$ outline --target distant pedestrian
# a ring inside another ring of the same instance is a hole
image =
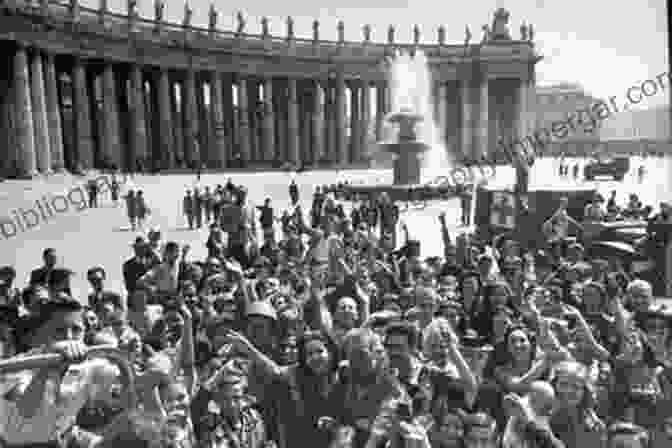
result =
[[[183,215],[186,216],[188,224],[190,230],[193,230],[194,226],[194,200],[192,195],[191,190],[187,190],[182,202],[182,207]]]
[[[130,225],[132,230],[135,231],[136,227],[136,221],[137,217],[135,193],[134,190],[130,189],[124,198],[126,202],[127,215],[129,220]]]
[[[120,186],[116,176],[113,175],[110,187],[111,195],[111,199],[115,207],[119,205]]]
[[[98,185],[95,179],[90,179],[87,183],[87,190],[88,196],[89,208],[96,208],[98,205]]]
[[[203,198],[198,188],[194,188],[193,193],[193,212],[195,224],[198,229],[202,228],[203,218]]]
[[[296,205],[298,203],[299,199],[299,190],[297,185],[295,181],[295,179],[292,179],[290,184],[289,187],[289,193],[292,204],[292,205]]]
[[[138,190],[135,196],[136,208],[136,213],[137,225],[141,230],[144,226],[145,221],[150,214],[150,211],[145,198],[142,190]]]
[[[206,186],[202,196],[203,207],[205,216],[205,220],[206,224],[210,224],[213,216],[214,202],[214,194],[210,191],[210,187]]]

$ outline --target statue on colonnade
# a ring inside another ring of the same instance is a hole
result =
[[[215,31],[217,27],[218,17],[218,13],[213,2],[210,4],[209,15],[209,31]]]
[[[319,27],[320,23],[319,22],[316,18],[313,22],[312,26],[313,30],[313,39],[315,42],[319,41]]]
[[[288,16],[286,21],[287,31],[287,40],[291,40],[290,41],[294,39],[294,21],[292,17]]]
[[[237,23],[238,21],[237,29],[236,33],[240,35],[244,33],[246,24],[246,21],[241,11],[240,10],[237,14]]]
[[[371,25],[367,24],[363,26],[363,31],[364,41],[365,43],[369,43],[371,40]]]
[[[155,0],[154,3],[155,22],[162,22],[163,20],[164,14],[165,4],[164,0]]]
[[[193,10],[192,10],[187,2],[185,2],[184,9],[183,27],[190,27],[191,25],[192,18],[193,14]]]

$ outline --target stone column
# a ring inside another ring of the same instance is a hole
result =
[[[121,165],[121,147],[119,119],[117,104],[116,82],[114,71],[112,64],[107,64],[104,69],[103,76],[103,105],[105,126],[103,126],[104,134],[104,141],[103,148],[106,159],[113,163],[118,167]]]
[[[325,153],[331,165],[337,162],[338,158],[335,142],[336,129],[335,122],[336,124],[335,112],[336,108],[335,105],[334,84],[330,79],[326,84],[325,90],[326,100],[325,116],[326,126]]]
[[[442,143],[447,143],[447,131],[448,109],[448,88],[445,82],[440,82],[438,88],[437,92],[438,98],[437,104],[438,112],[436,119],[439,129],[439,136]]]
[[[336,76],[335,108],[336,144],[335,150],[338,164],[344,165],[348,163],[347,130],[346,120],[347,116],[345,96],[345,82],[343,72],[339,71]]]
[[[211,76],[210,91],[211,98],[210,103],[214,133],[214,158],[216,162],[217,168],[226,168],[228,156],[227,152],[226,131],[224,111],[223,86],[223,81],[221,73],[213,72]]]
[[[528,86],[526,79],[521,79],[516,89],[514,122],[515,134],[515,138],[523,143],[527,133],[527,119]]]
[[[383,138],[383,127],[385,111],[384,83],[380,82],[376,84],[376,118],[375,137],[376,141],[381,141]]]
[[[255,163],[260,161],[262,155],[260,133],[262,129],[261,120],[258,113],[257,114],[260,101],[259,88],[259,81],[256,79],[247,78],[247,99],[249,138],[250,156],[249,161]]]
[[[16,110],[15,115],[16,121],[15,121],[17,152],[17,161],[18,175],[21,177],[33,177],[37,175],[36,164],[34,127],[29,79],[28,59],[26,48],[19,44],[14,57],[14,80],[15,104]]]
[[[516,87],[514,96],[513,107],[514,111],[513,116],[513,127],[514,139],[524,144],[526,135],[527,121],[526,122],[527,108],[527,101],[528,87],[525,79],[521,79]],[[518,158],[519,163],[515,165],[516,171],[516,190],[522,194],[526,194],[529,186],[529,167],[527,163],[528,158],[524,146],[517,145],[512,149],[519,151]]]
[[[360,102],[359,98],[361,90],[361,81],[356,81],[351,84],[351,96],[350,127],[350,139],[349,143],[350,149],[350,162],[355,163],[359,161],[361,157],[360,121]]]
[[[158,106],[160,133],[161,156],[163,169],[173,168],[175,164],[175,154],[171,100],[172,86],[168,73],[165,69],[161,69],[159,74],[158,85]]]
[[[185,159],[190,167],[193,163],[200,163],[201,156],[198,141],[198,119],[197,98],[195,74],[192,70],[187,70],[183,92],[183,111],[185,127],[184,128],[184,139]]]
[[[275,113],[273,105],[273,80],[270,78],[265,78],[263,86],[263,127],[262,131],[263,139],[263,153],[262,157],[264,161],[272,161],[276,155],[275,128]]]
[[[175,165],[178,168],[185,168],[184,139],[183,133],[184,125],[183,111],[184,105],[183,88],[183,84],[180,82],[178,86],[180,94],[180,100],[178,103],[178,97],[174,89],[172,87],[170,92],[171,96],[171,100],[172,114],[174,126],[173,144],[175,149],[174,153]]]
[[[77,167],[85,170],[93,168],[93,142],[91,116],[89,94],[87,87],[87,81],[86,70],[81,60],[77,57],[74,62],[72,79],[73,81],[73,107],[75,116]]]
[[[237,91],[238,95],[238,106],[239,128],[239,134],[240,156],[243,163],[247,163],[250,159],[250,135],[248,111],[248,103],[247,80],[241,76],[238,81],[238,87]]]
[[[311,146],[311,126],[312,120],[311,105],[312,99],[308,90],[308,85],[306,81],[302,81],[299,86],[300,91],[299,98],[300,98],[299,107],[300,120],[299,121],[301,134],[300,149],[299,153],[302,166],[312,162],[312,156],[310,152]]]
[[[147,121],[145,115],[145,90],[143,87],[142,71],[138,65],[134,65],[131,69],[131,84],[129,104],[131,111],[131,126],[133,126],[131,137],[131,171],[136,171],[138,159],[144,162],[147,158]]]
[[[64,171],[64,151],[61,114],[58,95],[58,89],[54,57],[53,55],[47,54],[45,60],[45,79],[47,110],[47,115],[49,131],[52,169],[57,172]]]
[[[299,109],[297,93],[297,80],[291,77],[288,81],[288,152],[288,161],[293,164],[297,164],[300,163],[299,145]]]
[[[45,94],[43,69],[42,62],[42,56],[40,52],[36,51],[32,58],[31,67],[31,93],[35,138],[35,144],[38,170],[43,174],[51,174],[51,155],[49,135]]]
[[[476,141],[475,154],[479,162],[483,156],[489,157],[488,139],[489,123],[489,82],[485,73],[483,73],[478,88],[479,95],[478,106],[478,114],[475,126]]]
[[[289,159],[288,152],[288,116],[289,110],[288,103],[289,99],[288,84],[286,80],[276,80],[274,88],[274,109],[276,121],[275,127],[276,133],[276,153],[279,159],[286,163]]]
[[[460,79],[460,83],[459,87],[460,91],[461,114],[460,137],[460,144],[463,157],[469,158],[473,158],[472,149],[472,140],[471,115],[472,111],[471,102],[471,91],[470,78],[465,79]]]
[[[196,139],[200,153],[200,163],[210,167],[212,160],[212,150],[210,142],[211,122],[211,118],[207,112],[204,95],[205,85],[205,81],[199,72],[195,77],[197,118],[197,126]]]
[[[314,94],[313,99],[314,101],[312,115],[312,127],[313,131],[312,135],[313,157],[314,165],[318,165],[324,156],[324,119],[325,97],[323,89],[319,81],[316,80],[314,84]]]
[[[359,161],[363,160],[369,155],[368,140],[369,129],[371,118],[371,106],[370,87],[369,82],[365,81],[362,83],[361,108],[361,117],[359,123],[360,128],[359,132],[360,144]]]
[[[384,83],[384,113],[387,114],[391,112],[392,110],[393,105],[393,101],[392,94],[389,81],[388,81]]]
[[[14,99],[12,93],[11,79],[6,79],[1,81],[4,94],[0,103],[0,145],[2,145],[0,151],[0,175],[4,175],[13,174],[14,166],[16,159],[14,139],[14,134],[10,110],[14,107]]]

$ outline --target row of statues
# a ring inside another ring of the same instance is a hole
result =
[[[492,25],[483,25],[482,29],[483,33],[482,44],[493,41],[512,40],[508,26],[509,12],[500,7],[494,14]],[[532,42],[534,38],[534,30],[532,24],[523,23],[520,27],[520,40]],[[155,22],[162,22],[164,16],[165,0],[154,0]],[[213,31],[217,29],[218,13],[212,2],[209,11],[209,17],[208,30]],[[184,9],[184,16],[182,26],[191,27],[193,12],[189,4],[185,2]],[[294,19],[289,15],[286,20],[286,40],[294,40]],[[240,35],[244,34],[247,22],[242,12],[238,12],[236,34]],[[269,22],[268,17],[263,17],[261,20],[262,38],[270,37]],[[128,0],[128,17],[137,17],[137,0]],[[343,21],[339,20],[337,25],[338,39],[341,43],[345,41],[345,26]],[[367,24],[362,27],[363,37],[365,43],[371,42],[371,35],[372,29],[371,25]],[[444,46],[446,37],[446,28],[441,25],[438,29],[438,43]],[[387,42],[391,44],[395,43],[395,26],[389,25],[387,33]],[[416,45],[420,44],[421,33],[419,25],[414,25],[413,30],[413,40]],[[312,26],[314,41],[319,41],[319,32],[320,24],[319,20],[314,20]],[[472,35],[468,26],[465,31],[465,46],[470,43]],[[101,10],[107,10],[107,0],[101,0]]]

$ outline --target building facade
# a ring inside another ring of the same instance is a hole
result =
[[[590,153],[600,141],[600,134],[603,122],[597,120],[593,121],[586,113],[582,118],[578,115],[589,109],[599,100],[586,93],[581,85],[570,83],[562,83],[548,86],[537,86],[535,94],[536,98],[534,109],[534,130],[550,130],[554,122],[567,121],[569,116],[575,116],[576,129],[570,131],[566,137],[561,139],[555,139],[540,150],[546,155],[557,155],[564,154],[569,155]]]
[[[439,29],[436,44],[421,44],[417,26],[413,44],[396,43],[390,26],[387,43],[370,42],[370,27],[364,27],[362,42],[345,42],[343,22],[338,23],[339,41],[320,40],[318,22],[313,23],[313,39],[296,39],[290,17],[285,37],[270,36],[266,24],[261,35],[246,34],[243,16],[234,32],[217,29],[217,11],[211,10],[208,28],[191,26],[192,11],[186,6],[182,25],[163,21],[163,4],[157,0],[154,19],[139,17],[135,9],[123,14],[108,12],[105,0],[98,9],[85,8],[74,0],[67,2],[9,0],[3,2],[0,17],[0,54],[5,72],[0,100],[0,124],[5,141],[1,161],[3,172],[22,177],[66,169],[71,171],[105,168],[162,170],[203,166],[214,169],[279,166],[286,163],[303,166],[343,166],[366,161],[368,138],[381,139],[384,117],[391,105],[385,60],[399,51],[424,52],[433,81],[434,118],[448,149],[461,157],[477,159],[495,149],[496,141],[526,134],[533,125],[529,108],[534,95],[534,71],[537,60],[531,31],[522,26],[520,39],[510,37],[507,11],[496,10],[491,26],[480,42],[472,43],[470,33],[459,46],[445,43],[445,29]]]

